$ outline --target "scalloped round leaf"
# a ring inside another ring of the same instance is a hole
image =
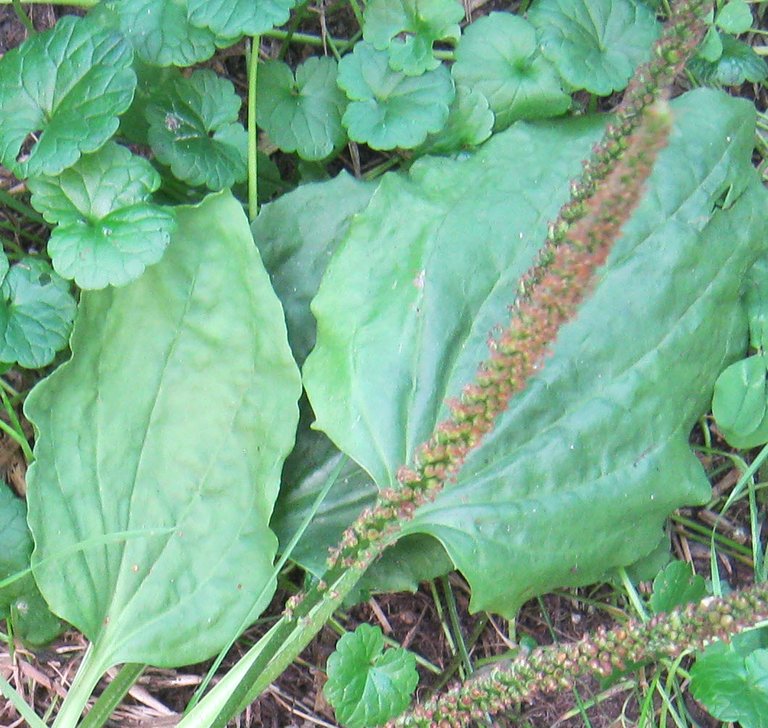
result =
[[[3,301],[0,305],[0,362],[16,362],[24,368],[38,368],[50,364],[56,353],[66,347],[76,309],[76,303],[69,291],[69,284],[53,271],[47,262],[39,259],[27,257],[11,267],[0,288]]]
[[[450,108],[448,119],[444,127],[436,134],[429,137],[420,151],[430,154],[445,154],[477,146],[490,137],[494,124],[495,117],[487,99],[478,89],[457,85],[454,101]]]
[[[286,23],[297,0],[187,0],[189,20],[194,25],[210,28],[216,35],[228,38],[236,38],[243,35],[258,35]]]
[[[94,12],[113,15],[113,22],[128,39],[140,59],[155,66],[189,66],[209,59],[215,53],[217,36],[210,29],[194,25],[189,21],[186,0],[109,0],[98,5]]]
[[[409,76],[392,70],[389,66],[386,52],[378,51],[369,43],[364,41],[356,44],[354,51],[343,58],[339,64],[338,84],[345,92],[350,102],[342,119],[352,140],[367,144],[374,149],[413,148],[422,143],[429,133],[436,133],[445,125],[455,93],[449,70],[443,65],[418,77]]]
[[[172,211],[146,201],[160,185],[160,176],[147,160],[132,154],[127,148],[110,143],[94,154],[84,155],[76,164],[55,177],[32,178],[29,183],[35,205],[50,223],[59,223],[52,233],[48,245],[48,251],[57,272],[65,278],[74,279],[81,288],[90,289],[125,284],[141,275],[146,267],[160,260],[170,240],[170,235],[175,225]]]
[[[668,612],[677,607],[693,602],[698,602],[706,596],[706,584],[704,578],[694,573],[690,564],[682,561],[671,561],[653,580],[653,592],[650,599],[650,604],[655,614]]]
[[[584,89],[599,95],[608,95],[625,87],[635,67],[649,58],[652,44],[659,34],[659,26],[652,11],[643,3],[632,0],[537,0],[528,12],[529,21],[538,29],[542,53],[553,62],[561,76],[575,89]]]
[[[715,20],[715,25],[725,32],[736,35],[747,32],[751,28],[753,21],[753,17],[749,4],[743,0],[729,0],[720,10],[717,14]]]
[[[284,152],[295,152],[304,160],[323,160],[344,144],[346,136],[341,119],[347,104],[346,97],[336,84],[337,65],[334,59],[313,57],[298,66],[295,75],[287,64],[277,61],[267,61],[260,66],[257,99],[257,122],[269,135],[271,141]]]
[[[437,69],[441,61],[434,56],[433,45],[437,40],[458,42],[461,34],[459,23],[464,17],[464,7],[454,0],[372,0],[365,7],[363,29],[364,39],[372,44],[378,50],[388,50],[390,67],[394,70],[403,72],[408,75],[420,75],[426,71]]]
[[[704,85],[727,86],[737,86],[746,82],[759,83],[768,78],[768,64],[765,59],[758,55],[751,46],[730,36],[721,34],[722,52],[716,62],[712,63],[700,57],[693,57],[688,64],[689,69]]]
[[[130,45],[120,34],[103,29],[80,18],[68,16],[61,19],[52,29],[33,36],[17,48],[6,53],[0,65],[0,162],[20,178],[42,174],[57,174],[75,162],[81,154],[96,151],[116,132],[119,123],[118,116],[130,106],[137,79],[131,67],[133,54]]]
[[[324,695],[335,709],[337,718],[346,728],[364,728],[381,724],[401,713],[408,706],[419,679],[414,655],[403,648],[385,649],[381,628],[362,623],[354,632],[343,635],[327,662],[328,679],[324,687]]]
[[[515,120],[552,117],[564,113],[571,104],[570,96],[563,91],[560,78],[553,65],[539,53],[535,29],[529,22],[518,16],[507,13],[494,12],[468,26],[456,50],[456,61],[451,69],[456,85],[463,85],[480,92],[486,97],[495,117],[494,127],[497,131],[506,128]]]
[[[193,186],[205,186],[214,191],[230,187],[235,183],[245,179],[247,171],[247,133],[237,120],[241,103],[231,82],[206,69],[196,71],[188,78],[178,78],[157,103],[151,103],[145,112],[149,123],[148,140],[158,160],[169,167],[177,178]]]

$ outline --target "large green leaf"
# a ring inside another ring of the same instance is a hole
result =
[[[751,105],[714,92],[698,91],[674,103],[676,127],[649,182],[649,191],[613,252],[593,296],[561,334],[547,365],[500,417],[496,429],[469,458],[458,479],[433,504],[423,507],[405,533],[426,533],[438,538],[473,586],[472,607],[512,614],[524,599],[557,586],[587,583],[650,552],[659,542],[663,520],[673,508],[705,499],[708,482],[686,442],[691,425],[707,406],[713,382],[725,364],[744,350],[747,326],[738,293],[747,268],[765,248],[765,195],[749,165],[755,117]],[[487,337],[505,319],[520,276],[530,263],[580,164],[603,127],[600,120],[585,118],[558,123],[519,123],[486,143],[474,156],[459,160],[421,160],[407,177],[387,175],[365,212],[356,217],[330,265],[312,307],[318,321],[317,345],[304,366],[304,381],[321,429],[368,471],[381,488],[395,484],[397,471],[446,413],[445,400],[457,394],[487,355]]]
[[[105,143],[118,128],[118,115],[129,108],[137,78],[130,67],[133,53],[126,40],[120,35],[73,16],[67,16],[59,21],[53,29],[32,37],[19,47],[7,53],[0,64],[0,162],[20,177],[42,174],[57,174],[77,160],[81,153],[95,151]],[[28,140],[34,143],[27,151],[21,149]]]
[[[37,545],[33,557],[38,585],[54,611],[85,633],[94,643],[92,663],[102,668],[117,662],[148,662],[159,665],[190,664],[212,655],[236,633],[261,592],[262,608],[273,592],[272,563],[278,541],[267,525],[277,493],[280,468],[294,438],[300,389],[298,373],[289,351],[282,312],[256,251],[241,206],[228,192],[178,210],[179,227],[162,261],[127,287],[84,293],[72,339],[73,358],[35,388],[26,401],[26,413],[37,429],[36,460],[29,472],[29,522]]]

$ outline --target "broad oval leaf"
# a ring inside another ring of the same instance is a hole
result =
[[[163,255],[175,225],[172,211],[149,202],[148,198],[160,185],[160,176],[148,161],[133,154],[126,148],[110,142],[96,153],[84,156],[74,165],[57,176],[33,178],[29,183],[35,207],[42,212],[47,221],[58,224],[51,235],[47,248],[55,268],[62,277],[75,280],[82,289],[96,289],[111,285],[123,285],[140,276],[148,265],[156,263]]]
[[[69,15],[59,21],[53,29],[37,34],[4,56],[0,65],[0,162],[20,178],[42,174],[56,175],[75,162],[81,153],[97,151],[118,129],[118,116],[130,106],[137,77],[131,68],[133,54],[129,44],[120,34],[99,28],[96,24]],[[22,146],[31,141],[34,145],[22,151]]]
[[[233,39],[243,35],[253,36],[261,34],[288,21],[291,9],[295,6],[295,0],[187,0],[189,19],[192,24],[209,28],[219,36]]]
[[[333,59],[313,57],[298,66],[295,75],[288,65],[279,61],[268,61],[260,65],[258,80],[257,109],[257,123],[267,131],[272,142],[285,152],[296,152],[304,160],[323,160],[345,143],[346,136],[341,120],[347,102],[344,94],[336,84],[337,64]]]
[[[16,362],[25,368],[38,368],[50,364],[58,351],[66,348],[77,306],[69,288],[69,284],[53,271],[47,261],[27,256],[11,267],[4,279],[0,290],[0,362]]]
[[[195,186],[206,186],[213,191],[227,188],[246,178],[247,135],[238,118],[241,100],[236,94],[231,82],[206,69],[195,71],[190,78],[179,78],[171,82],[169,90],[147,107],[146,114],[149,123],[148,140],[159,161],[169,166],[177,178]]]
[[[745,348],[747,328],[739,291],[747,269],[764,248],[766,194],[752,174],[750,160],[755,115],[750,104],[700,90],[673,104],[677,122],[668,147],[661,153],[647,193],[612,254],[595,291],[572,323],[562,329],[547,365],[512,402],[482,446],[471,455],[457,479],[432,504],[422,507],[404,533],[427,533],[439,539],[472,586],[472,608],[513,614],[524,600],[557,586],[591,583],[616,566],[628,565],[653,550],[661,538],[663,520],[675,507],[707,498],[708,482],[687,444],[689,429],[706,408],[716,375]],[[526,270],[567,191],[567,183],[601,131],[601,120],[582,118],[559,123],[519,124],[491,139],[473,156],[459,160],[423,160],[414,164],[409,177],[385,176],[367,209],[357,217],[329,266],[312,308],[318,320],[317,346],[304,365],[304,381],[321,430],[368,471],[380,487],[396,485],[396,473],[446,414],[445,399],[456,396],[487,354],[487,337],[504,320],[521,274]],[[730,207],[720,210],[721,199],[729,191]]]
[[[563,91],[560,78],[552,64],[540,54],[534,27],[525,19],[509,13],[495,12],[472,23],[466,30],[456,50],[456,61],[452,68],[452,74],[456,83],[480,92],[486,97],[495,117],[495,129],[502,130],[516,120],[542,118],[560,115],[570,107],[571,97]]]
[[[649,58],[652,44],[660,31],[653,13],[644,3],[637,0],[536,0],[527,15],[539,32],[542,53],[553,62],[561,76],[575,89],[584,89],[600,95],[608,95],[625,87],[635,67]]]
[[[354,51],[343,58],[339,65],[338,83],[350,101],[342,120],[352,140],[365,143],[375,149],[412,148],[422,143],[428,134],[438,132],[445,124],[455,92],[450,75],[445,65],[414,78],[389,68],[386,51],[377,51],[371,44],[364,41],[356,44]]]
[[[33,557],[39,587],[54,611],[86,634],[93,642],[93,664],[103,668],[118,662],[145,662],[173,667],[209,658],[235,635],[261,593],[262,609],[271,597],[273,564],[277,540],[267,525],[277,493],[281,463],[293,444],[300,387],[298,372],[289,351],[282,311],[257,254],[241,205],[227,192],[178,211],[179,227],[162,261],[125,288],[83,293],[72,341],[73,358],[37,386],[26,400],[26,413],[37,429],[36,460],[29,472],[29,520],[36,546]]]

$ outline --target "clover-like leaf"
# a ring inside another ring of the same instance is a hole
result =
[[[651,10],[643,4],[632,0],[538,0],[530,9],[528,18],[539,31],[542,53],[554,63],[561,76],[575,89],[584,89],[600,95],[608,95],[625,87],[635,67],[649,57],[652,44],[660,31]]]
[[[436,134],[428,138],[422,149],[425,153],[436,154],[443,154],[477,146],[490,137],[494,124],[494,114],[491,110],[487,99],[478,89],[457,85],[454,101],[450,108],[448,119],[444,127]]]
[[[351,101],[342,119],[352,140],[366,143],[374,149],[413,148],[422,143],[428,134],[438,132],[445,124],[455,93],[453,83],[446,67],[441,66],[418,77],[408,76],[389,67],[386,52],[378,51],[368,42],[358,42],[353,52],[342,59],[339,65],[338,83]]]
[[[57,352],[66,347],[76,309],[76,303],[69,291],[69,284],[54,272],[46,261],[27,256],[9,269],[0,289],[0,362],[16,362],[24,368],[37,368],[50,364]]]
[[[49,222],[60,224],[52,232],[47,248],[55,268],[64,278],[74,279],[81,288],[96,289],[111,285],[122,285],[138,277],[147,266],[160,261],[175,224],[171,211],[147,201],[152,192],[160,186],[160,177],[147,161],[132,154],[127,148],[111,143],[97,153],[83,156],[75,165],[56,177],[33,178],[29,184],[35,205]]]
[[[403,72],[408,75],[418,75],[438,67],[441,63],[434,55],[433,46],[436,41],[458,41],[461,33],[458,23],[464,16],[464,7],[454,0],[370,0],[365,9],[363,30],[365,40],[373,44],[377,50],[388,50],[390,67],[394,70]]]
[[[296,152],[303,160],[320,160],[325,158],[344,143],[346,136],[341,120],[347,102],[344,94],[336,84],[337,64],[333,59],[312,57],[300,65],[294,74],[286,64],[279,61],[267,61],[260,67],[257,102],[257,121],[277,147],[286,152]]]
[[[208,59],[215,53],[217,36],[210,29],[193,25],[188,18],[186,0],[109,0],[98,5],[91,13],[103,23],[115,27],[127,37],[138,57],[148,63],[158,66],[188,66]]]
[[[413,654],[402,648],[384,650],[384,639],[380,628],[362,623],[354,632],[345,634],[337,644],[336,651],[329,656],[327,664],[328,680],[324,688],[324,694],[335,710],[338,720],[349,728],[364,728],[381,724],[403,711],[407,706],[418,682],[418,675]]]
[[[715,20],[715,25],[726,33],[730,33],[736,35],[747,32],[751,28],[753,21],[753,17],[748,3],[743,0],[729,0],[720,10],[717,14]]]
[[[246,178],[247,150],[247,134],[237,119],[242,100],[236,94],[232,83],[209,70],[198,70],[188,78],[178,78],[159,102],[150,104],[146,111],[149,127],[148,136],[150,144],[159,161],[169,166],[177,178],[194,186],[206,186],[212,190],[224,189]]]
[[[295,0],[187,0],[189,19],[192,24],[209,28],[220,37],[234,38],[244,35],[257,35],[283,24],[288,20],[292,8],[296,4]]]
[[[457,85],[463,85],[481,92],[486,98],[496,118],[495,130],[506,129],[514,120],[550,117],[564,113],[570,106],[570,97],[563,91],[560,79],[553,65],[539,53],[535,29],[527,20],[509,13],[493,13],[479,19],[467,28],[456,50],[456,61],[451,70]]]
[[[704,578],[699,575],[694,574],[691,567],[688,563],[680,561],[673,561],[664,568],[655,578],[653,584],[653,591],[650,601],[653,611],[657,614],[670,611],[678,606],[682,606],[688,603],[700,601],[706,594],[706,586]]]
[[[695,57],[689,62],[688,68],[704,85],[737,86],[746,82],[759,83],[768,78],[768,64],[765,59],[758,55],[751,46],[730,36],[721,34],[722,52],[716,62],[709,62],[701,57]]]
[[[58,173],[75,162],[82,153],[95,151],[107,141],[118,128],[118,116],[130,105],[136,81],[131,65],[133,53],[130,46],[122,36],[79,18],[69,16],[60,20],[53,29],[34,36],[4,56],[0,65],[0,163],[19,177]]]

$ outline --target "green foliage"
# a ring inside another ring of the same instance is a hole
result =
[[[456,51],[456,61],[451,70],[456,82],[484,95],[495,115],[495,130],[502,130],[518,119],[544,118],[563,114],[570,107],[570,97],[562,91],[561,81],[552,64],[539,53],[535,27],[522,18],[508,13],[492,13],[472,24],[465,33]]]
[[[366,143],[374,149],[413,148],[424,142],[428,133],[438,132],[445,124],[455,92],[449,71],[443,65],[419,76],[408,76],[389,67],[387,53],[376,49],[368,42],[359,42],[351,54],[344,57],[339,65],[338,83],[350,101],[342,120],[352,140]]]
[[[712,645],[705,650],[690,670],[691,678],[690,690],[693,696],[702,703],[715,718],[724,721],[738,721],[743,728],[768,728],[768,649],[766,649],[765,630],[759,630],[735,637],[729,644],[719,642]]]
[[[461,33],[458,23],[464,18],[464,7],[455,0],[372,0],[366,6],[364,18],[364,38],[378,50],[388,50],[390,68],[415,76],[436,69],[441,62],[433,55],[433,46],[436,41],[458,41]]]
[[[0,618],[9,620],[14,632],[26,643],[32,646],[44,645],[54,639],[61,632],[62,624],[49,610],[42,598],[31,574],[28,573],[0,588]],[[0,485],[0,582],[28,569],[33,545],[26,523],[26,507],[23,501],[13,495],[7,487]]]
[[[177,178],[191,185],[205,186],[212,190],[228,188],[236,182],[244,180],[246,175],[247,135],[241,124],[237,121],[241,102],[231,83],[208,70],[195,71],[189,78],[180,77],[172,82],[168,91],[146,109],[146,116],[149,122],[148,139],[158,160],[169,166]]]
[[[681,561],[673,561],[664,568],[656,577],[653,582],[653,590],[650,600],[651,607],[656,614],[668,612],[677,607],[693,602],[697,602],[706,596],[706,584],[704,578],[694,574],[690,565]]]
[[[0,162],[20,178],[42,174],[57,175],[77,160],[81,153],[95,151],[109,139],[118,128],[118,115],[129,107],[137,78],[131,68],[132,52],[129,44],[118,34],[96,28],[84,20],[68,15],[49,31],[35,35],[3,57],[0,67]],[[35,142],[29,149],[22,149],[29,138]]]
[[[725,32],[737,35],[748,31],[752,27],[753,19],[749,4],[743,0],[729,0],[717,13],[715,17],[715,25]]]
[[[736,86],[746,82],[759,83],[768,78],[768,64],[765,59],[756,54],[752,47],[728,35],[718,35],[720,43],[720,51],[714,60],[698,57],[693,58],[689,64],[690,69],[702,83],[709,85]]]
[[[640,63],[648,59],[651,45],[658,34],[658,26],[651,11],[643,4],[634,0],[536,0],[527,16],[539,32],[542,54],[553,62],[561,76],[575,89],[585,89],[598,95],[608,95],[625,87],[634,68]]]
[[[49,240],[48,249],[55,269],[63,277],[74,280],[83,289],[103,288],[109,285],[123,285],[139,277],[147,266],[157,262],[167,247],[174,224],[172,211],[149,202],[148,198],[160,185],[160,177],[148,161],[134,155],[126,148],[110,142],[96,153],[82,156],[78,162],[57,176],[33,178],[29,183],[33,203],[50,223],[58,223]]]
[[[296,0],[186,0],[190,22],[194,25],[209,28],[219,36],[226,38],[236,38],[242,35],[257,35],[286,22]]]
[[[659,159],[646,199],[625,231],[600,285],[575,321],[564,329],[544,372],[502,414],[494,431],[467,462],[455,484],[417,514],[405,533],[428,533],[439,540],[473,587],[472,607],[512,614],[524,599],[559,585],[588,583],[652,550],[661,537],[661,521],[676,504],[708,497],[709,484],[687,445],[687,431],[708,405],[708,392],[721,368],[742,349],[746,333],[736,296],[745,272],[765,242],[752,216],[764,205],[764,193],[750,172],[752,107],[717,94],[698,91],[675,105],[679,129]],[[445,403],[473,373],[485,350],[488,331],[507,314],[508,293],[529,264],[546,227],[567,192],[564,184],[601,130],[600,120],[583,119],[552,126],[517,125],[492,139],[467,161],[423,160],[412,167],[410,177],[386,177],[365,212],[357,216],[327,270],[311,308],[318,321],[318,343],[304,365],[304,381],[321,430],[366,469],[380,488],[395,486],[397,472],[445,413]],[[632,322],[632,335],[621,349],[615,348],[608,316]],[[652,264],[686,272],[661,288],[648,267]],[[733,202],[725,212],[714,204],[730,186]],[[510,562],[517,566],[505,581],[493,577]],[[590,540],[583,539],[582,522],[594,524]],[[682,383],[700,382],[697,398]],[[682,340],[689,354],[682,362],[679,353]],[[697,150],[696,168],[689,165],[693,147]],[[681,216],[694,227],[681,231]],[[634,524],[630,534],[623,525],[628,517]],[[721,301],[733,301],[727,316]],[[541,462],[542,447],[548,454],[546,468]],[[631,311],[645,310],[642,322]]]
[[[192,664],[212,655],[269,601],[274,586],[272,564],[277,542],[268,525],[283,459],[292,444],[297,419],[298,373],[289,352],[281,310],[258,258],[240,205],[226,192],[193,207],[178,208],[179,227],[163,260],[127,287],[83,293],[72,342],[73,358],[36,387],[26,400],[26,413],[37,429],[36,459],[28,474],[29,521],[35,540],[35,578],[54,611],[85,633],[94,644],[91,663],[102,670],[119,662],[150,662],[160,665]]]
[[[490,137],[494,126],[495,117],[485,96],[475,88],[457,85],[455,98],[449,110],[449,115],[444,127],[437,134],[430,135],[421,150],[431,154],[441,154],[476,147]]]
[[[76,308],[76,303],[69,290],[69,285],[54,272],[46,261],[27,256],[11,267],[3,279],[0,288],[0,362],[15,363],[27,368],[36,368],[46,366],[52,362],[56,353],[66,347]]]
[[[403,711],[409,702],[418,682],[418,677],[414,655],[401,648],[384,650],[384,639],[380,628],[362,624],[354,632],[345,634],[337,644],[336,651],[329,656],[327,664],[328,679],[324,688],[325,696],[334,708],[339,721],[348,728],[365,728],[380,725]]]
[[[259,68],[259,81],[257,101],[257,121],[279,148],[286,152],[296,152],[304,160],[322,160],[344,144],[346,137],[341,121],[346,105],[346,97],[336,84],[337,64],[333,59],[312,57],[297,67],[295,74],[287,64],[277,61],[267,61]]]

